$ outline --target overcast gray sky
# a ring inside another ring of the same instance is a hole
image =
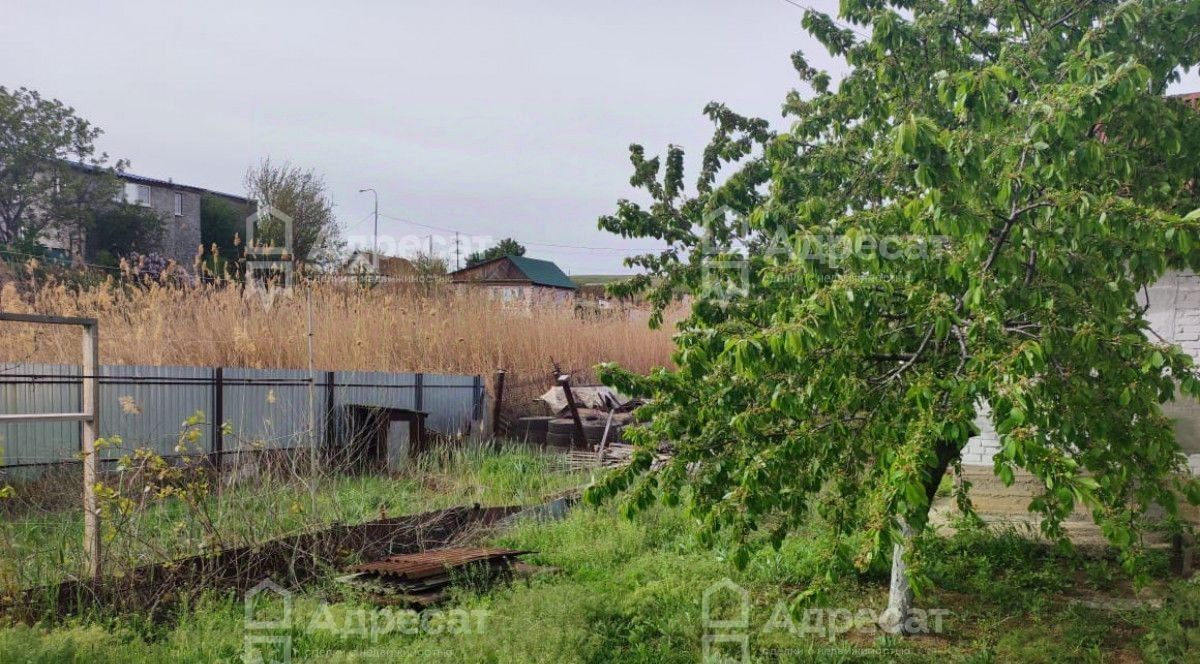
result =
[[[409,248],[434,233],[435,249],[451,256],[454,229],[471,238],[512,236],[527,245],[529,256],[552,259],[570,273],[625,273],[620,259],[649,242],[625,241],[596,229],[597,217],[613,210],[618,199],[631,196],[627,145],[638,141],[654,153],[675,142],[697,156],[712,132],[700,111],[709,100],[721,100],[739,112],[765,117],[780,126],[779,105],[796,80],[788,55],[803,48],[812,63],[839,71],[801,27],[802,10],[783,0],[512,0],[502,3],[405,0],[390,2],[241,1],[76,3],[6,0],[0,30],[0,85],[29,87],[64,101],[107,132],[99,145],[112,156],[131,159],[133,173],[240,194],[245,169],[266,155],[323,172],[347,237],[370,240],[372,197],[357,190],[374,186],[380,195],[380,233]],[[832,12],[837,0],[807,0],[803,3]],[[1182,88],[1200,89],[1194,71]]]

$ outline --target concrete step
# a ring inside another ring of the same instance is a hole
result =
[[[1045,491],[1044,486],[1039,479],[1029,473],[1022,471],[1015,474],[1013,483],[1007,487],[993,472],[991,468],[977,467],[964,467],[960,478],[971,483],[970,496],[974,508],[981,516],[992,515],[1001,517],[1027,514],[1031,500]],[[1077,506],[1072,517],[1091,524],[1090,511],[1081,506]]]
[[[977,515],[991,528],[997,530],[1011,529],[1019,534],[1038,540],[1044,539],[1040,529],[1041,519],[1023,508],[1016,510],[996,510],[994,505],[976,505]],[[1097,525],[1088,517],[1074,515],[1064,521],[1062,525],[1067,537],[1076,547],[1091,548],[1107,548],[1109,543]],[[943,532],[953,532],[955,523],[961,515],[953,499],[944,497],[936,499],[930,513],[930,523],[936,526]],[[1159,533],[1149,533],[1145,535],[1146,544],[1153,548],[1170,548],[1170,542]]]
[[[1045,490],[1039,479],[1024,471],[1015,475],[1013,485],[1007,486],[986,467],[965,468],[961,478],[971,482],[970,498],[976,513],[985,523],[994,528],[1009,528],[1036,539],[1042,539],[1040,527],[1042,518],[1028,511],[1030,501]],[[1063,523],[1063,528],[1069,538],[1077,547],[1107,547],[1109,543],[1092,519],[1090,510],[1078,505],[1075,510]],[[936,498],[931,510],[931,522],[942,528],[952,528],[952,524],[961,516],[952,496]],[[1153,547],[1169,547],[1168,539],[1156,533],[1146,534],[1146,543]],[[1195,507],[1182,510],[1197,523]]]

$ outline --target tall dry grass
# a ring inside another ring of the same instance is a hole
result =
[[[134,286],[111,280],[85,290],[53,282],[20,289],[12,281],[0,288],[0,311],[95,317],[100,321],[101,363],[279,368],[308,368],[307,309],[311,300],[313,361],[317,370],[417,371],[487,375],[499,367],[523,376],[549,375],[552,358],[566,371],[585,371],[599,362],[612,361],[642,372],[668,363],[672,346],[669,323],[660,330],[649,330],[643,315],[586,320],[576,317],[571,309],[538,308],[528,312],[509,310],[478,292],[460,292],[448,287],[384,286],[366,289],[350,284],[312,283],[269,298],[259,291],[237,287],[152,285]],[[0,322],[0,361],[77,362],[81,353],[77,330]]]

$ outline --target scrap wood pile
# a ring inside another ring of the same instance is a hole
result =
[[[594,451],[574,450],[567,451],[563,456],[563,466],[565,470],[572,471],[585,470],[591,468],[616,468],[624,466],[631,462],[635,447],[625,443],[615,443]],[[665,446],[661,446],[657,452],[651,467],[655,469],[662,467],[670,458],[670,450]]]
[[[377,602],[383,604],[399,604],[425,607],[446,599],[451,585],[458,580],[466,578],[498,578],[516,573],[524,575],[538,570],[517,560],[531,551],[490,548],[448,548],[418,553],[389,556],[379,560],[350,567],[352,574],[340,577],[339,581],[366,592]]]

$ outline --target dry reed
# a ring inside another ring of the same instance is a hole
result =
[[[487,375],[499,367],[527,377],[549,374],[552,358],[568,371],[586,371],[599,362],[614,361],[639,372],[670,363],[670,324],[659,330],[648,329],[644,312],[590,319],[578,318],[570,308],[537,308],[527,311],[509,309],[477,292],[461,292],[449,287],[391,286],[364,288],[351,284],[312,283],[269,298],[260,291],[232,286],[132,286],[111,280],[95,287],[80,289],[53,282],[19,290],[13,281],[0,288],[0,311],[97,317],[100,322],[102,363],[281,368],[307,368],[307,302],[311,298],[313,326],[313,360],[317,370],[417,371]],[[72,363],[79,360],[78,332],[53,327],[9,323],[0,325],[0,361]]]

